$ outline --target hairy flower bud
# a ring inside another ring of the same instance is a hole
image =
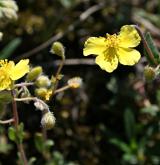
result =
[[[52,45],[50,52],[59,56],[63,58],[65,57],[65,50],[63,45],[61,44],[63,43],[58,42],[54,42]]]
[[[38,109],[42,111],[48,109],[48,105],[42,102],[44,101],[40,100],[42,101],[36,100],[38,101],[34,102],[34,106]]]
[[[28,82],[29,81],[33,81],[38,78],[38,77],[42,72],[42,67],[38,66],[36,67],[35,67],[28,73],[26,78]]]
[[[79,88],[82,84],[82,79],[79,77],[75,77],[68,80],[68,85],[72,88]]]
[[[17,19],[18,16],[17,15],[18,7],[15,1],[13,0],[1,0],[0,3],[0,18],[5,19]]]
[[[47,93],[47,89],[45,88],[39,88],[35,89],[35,95],[40,98],[44,99]]]
[[[2,40],[3,34],[4,33],[0,32],[0,42]]]
[[[48,112],[44,114],[43,115],[41,121],[42,126],[47,129],[48,129],[48,130],[53,128],[55,124],[56,120],[53,114],[54,113]]]
[[[51,84],[51,82],[47,76],[43,75],[42,75],[38,77],[35,83],[38,87],[49,87]]]
[[[144,74],[145,78],[147,81],[151,81],[154,80],[155,76],[156,76],[156,72],[154,68],[149,66],[146,66],[144,69]]]

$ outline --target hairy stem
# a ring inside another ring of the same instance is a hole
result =
[[[56,73],[55,80],[55,84],[52,90],[52,97],[54,95],[56,88],[57,90],[59,80],[58,77],[63,67],[65,61],[65,57],[62,57],[61,63],[60,64]]]
[[[14,87],[18,87],[31,86],[35,84],[32,82],[29,83],[25,82],[23,83],[15,84]]]
[[[15,100],[15,94],[13,89],[11,92],[13,98],[12,102],[13,116],[14,120],[14,124],[16,132],[18,132],[19,119],[18,114],[17,108],[17,104]],[[24,165],[27,165],[28,163],[24,149],[23,144],[22,143],[18,143],[17,141],[17,147],[20,153],[21,160],[22,160]]]
[[[60,88],[56,90],[55,90],[54,94],[60,93],[61,92],[70,88],[70,86],[68,85],[65,86]]]
[[[134,25],[134,26],[138,32],[142,40],[144,47],[146,50],[148,54],[150,59],[152,60],[155,65],[157,65],[158,64],[154,57],[154,56],[151,50],[148,45],[148,43],[147,43],[145,38],[142,32],[141,33],[141,29],[136,25]]]
[[[0,124],[8,124],[14,122],[14,119],[12,117],[11,119],[5,120],[1,121],[3,120],[0,120]]]

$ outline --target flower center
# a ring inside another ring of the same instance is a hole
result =
[[[106,40],[107,45],[106,43],[107,48],[117,48],[118,44],[118,38],[116,34],[110,35],[111,34],[106,34],[107,37]]]

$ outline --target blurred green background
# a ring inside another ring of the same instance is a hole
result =
[[[56,124],[53,130],[48,131],[48,141],[44,143],[40,133],[41,131],[41,113],[34,108],[32,104],[18,104],[18,108],[20,121],[24,123],[25,135],[24,144],[27,156],[30,160],[31,164],[40,165],[126,165],[160,165],[160,115],[159,111],[160,105],[160,79],[158,78],[151,82],[146,82],[143,76],[143,68],[146,63],[143,53],[142,45],[138,46],[143,58],[135,67],[119,66],[117,70],[110,74],[102,70],[92,62],[87,62],[93,57],[86,57],[84,64],[80,63],[83,58],[83,46],[86,39],[91,36],[103,36],[107,33],[114,33],[119,31],[120,27],[126,24],[138,24],[144,32],[150,31],[158,48],[160,47],[160,0],[116,0],[22,0],[16,1],[19,7],[18,18],[16,21],[5,21],[0,23],[1,30],[4,34],[1,44],[1,58],[8,58],[14,60],[29,56],[30,62],[34,66],[39,65],[43,66],[46,74],[51,75],[56,72],[57,66],[59,58],[49,53],[50,48],[49,44],[38,47],[43,49],[34,54],[27,53],[59,33],[64,33],[59,39],[64,45],[66,50],[66,63],[62,71],[64,77],[60,85],[65,84],[68,78],[75,76],[80,76],[83,80],[83,86],[77,90],[69,90],[58,95],[49,102],[50,107],[56,117]],[[18,164],[17,151],[15,144],[8,139],[7,132],[8,126],[0,125],[0,164],[5,165]],[[10,106],[6,106],[1,109],[0,114],[1,118],[11,117]],[[88,14],[91,10],[95,11],[83,20],[81,14]],[[73,63],[73,59],[77,59],[77,63]]]

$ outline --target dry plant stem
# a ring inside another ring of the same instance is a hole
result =
[[[14,119],[12,117],[11,119],[5,120],[4,121],[0,120],[0,124],[8,124],[14,122]]]
[[[14,91],[13,89],[11,92],[13,99],[12,104],[13,114],[14,120],[14,124],[16,132],[18,132],[19,119],[18,114],[17,108],[17,104],[15,100],[15,96]],[[21,143],[17,143],[17,147],[20,153],[21,160],[23,161],[24,165],[27,165],[28,163],[25,152],[24,151],[23,144]]]
[[[70,87],[71,86],[67,85],[63,87],[56,90],[55,90],[54,94],[60,93],[61,92],[70,88]]]
[[[74,30],[75,28],[76,27],[86,20],[87,18],[99,10],[100,10],[106,7],[105,2],[102,2],[92,6],[83,12],[81,14],[78,19],[79,20],[77,20],[70,25],[68,27],[65,32],[60,32],[56,35],[51,37],[50,39],[33,49],[23,54],[18,56],[18,57],[14,59],[17,60],[17,61],[24,58],[27,58],[35,54],[39,55],[38,54],[38,52],[39,52],[47,47],[55,41],[59,40],[60,39],[65,35]]]
[[[157,61],[155,59],[153,54],[146,41],[142,32],[141,33],[141,29],[136,25],[134,25],[134,26],[138,32],[142,40],[144,46],[148,54],[150,59],[154,62],[155,65],[158,65]]]

